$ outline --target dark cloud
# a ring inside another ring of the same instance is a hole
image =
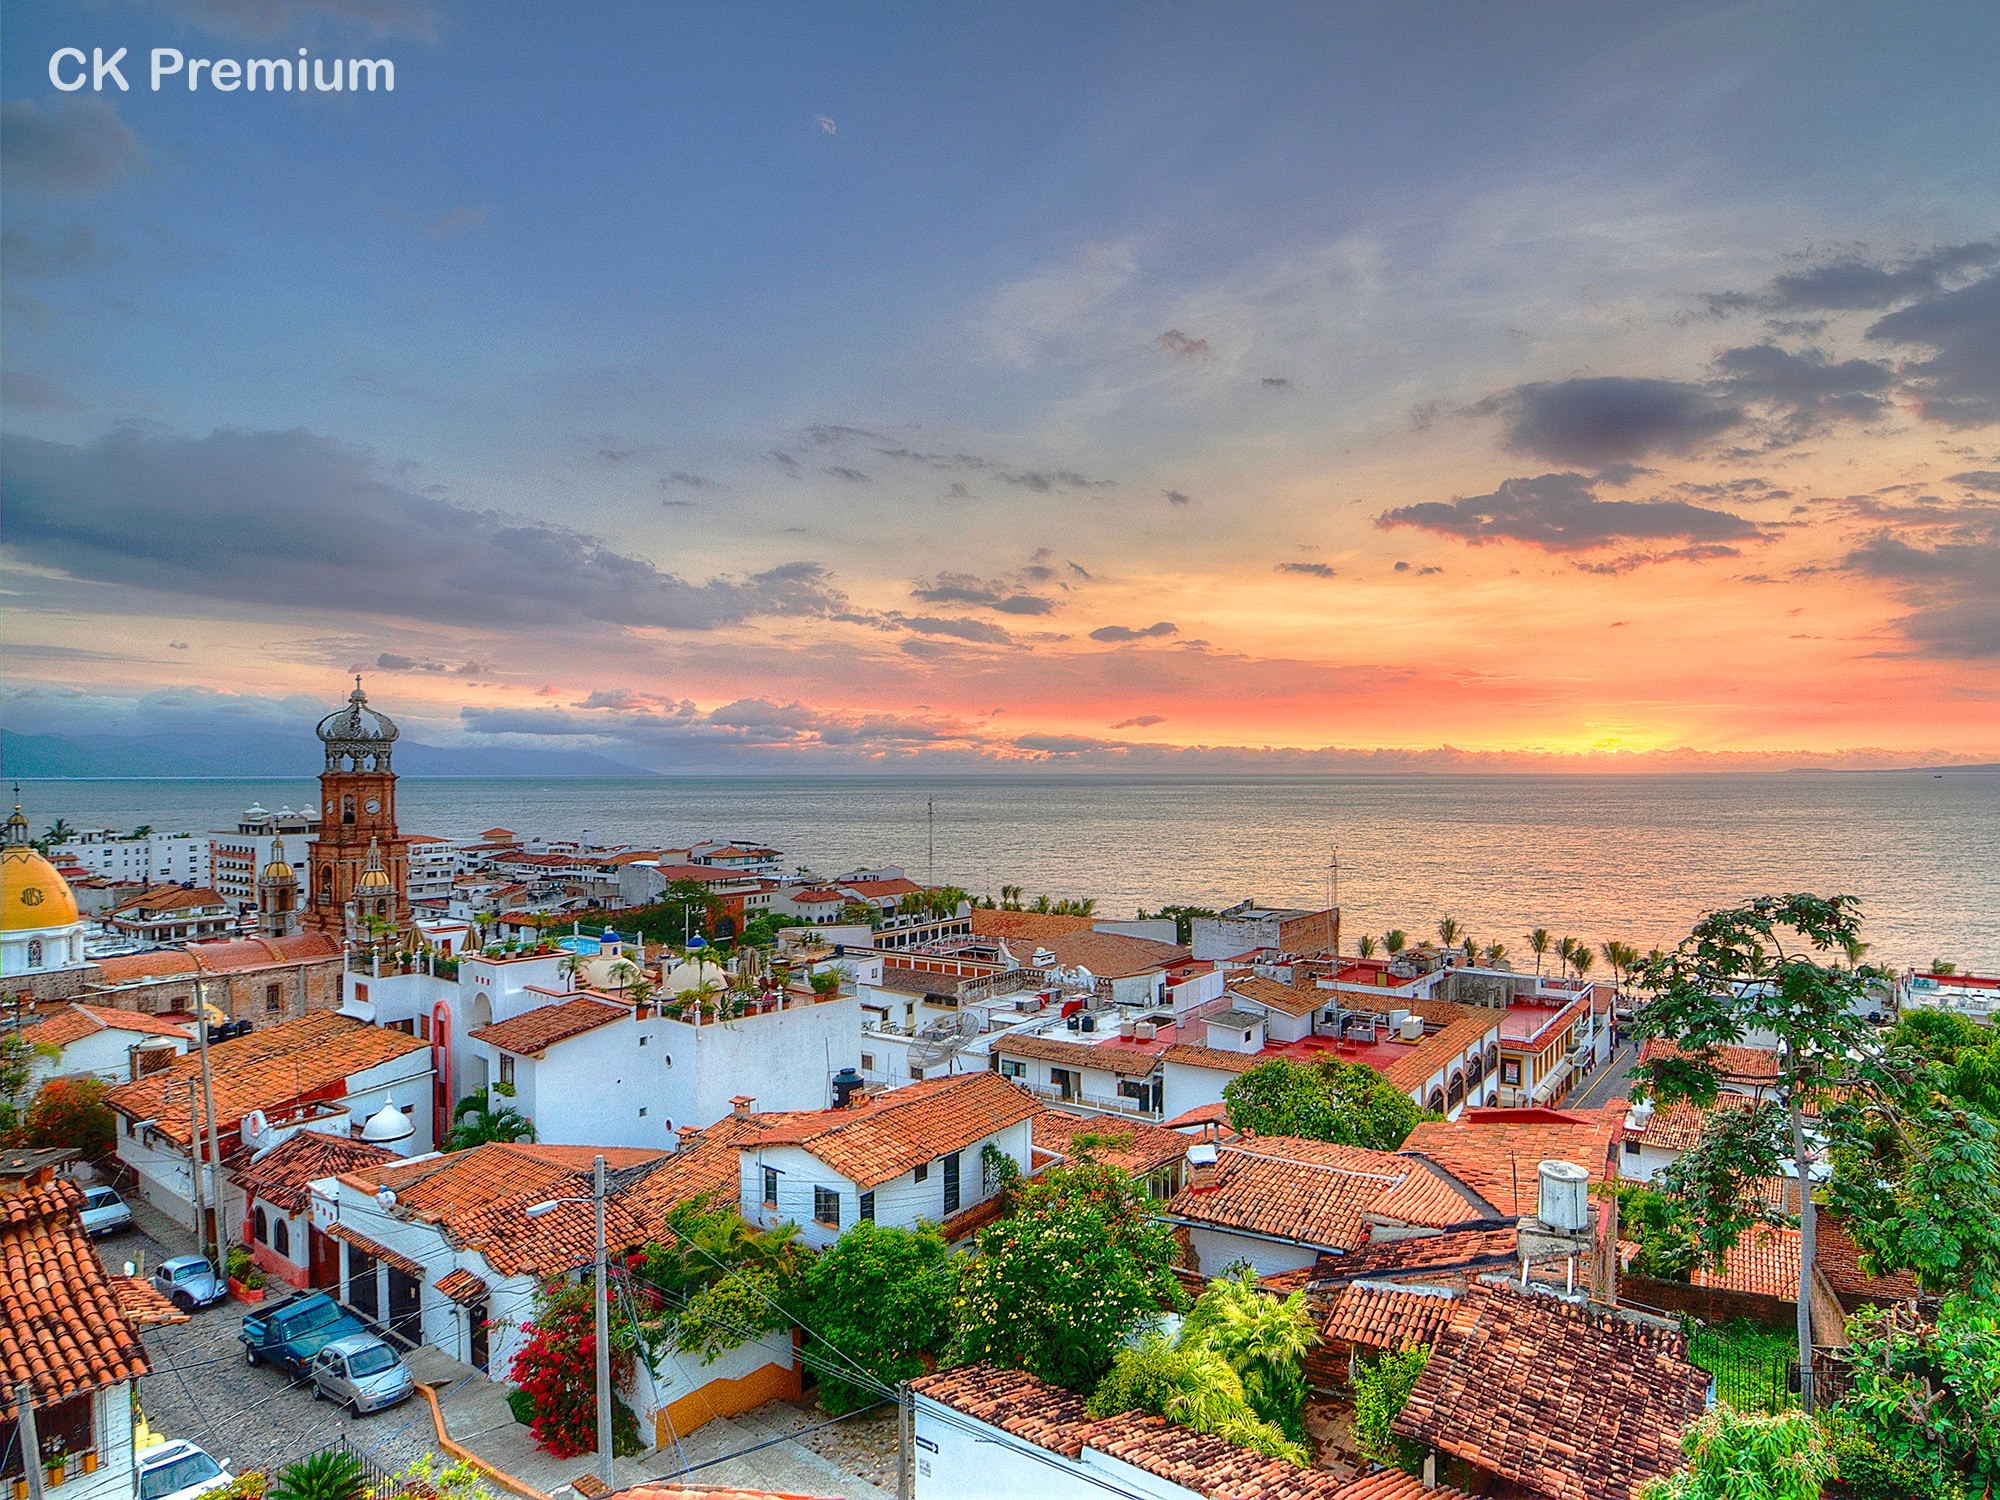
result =
[[[1267,388],[1276,389],[1288,388],[1291,384],[1290,377],[1267,377],[1261,377],[1261,385]]]
[[[1837,422],[1871,420],[1892,409],[1887,396],[1895,382],[1895,373],[1887,364],[1858,358],[1835,362],[1815,347],[1795,353],[1770,343],[1726,349],[1714,359],[1715,389],[1733,398],[1775,409],[1773,439],[1782,442],[1796,441]]]
[[[10,189],[60,196],[86,195],[110,186],[145,163],[146,151],[109,103],[97,97],[69,94],[45,108],[33,100],[15,99],[0,105],[0,172]]]
[[[0,405],[29,411],[82,411],[86,404],[65,386],[51,378],[26,372],[0,371]]]
[[[1115,487],[1117,481],[1094,479],[1068,469],[1020,469],[969,453],[915,450],[904,446],[890,446],[876,448],[877,454],[895,461],[944,470],[965,470],[983,473],[1008,484],[1046,493],[1062,490],[1100,490]],[[959,485],[953,489],[964,493]]]
[[[660,476],[657,482],[658,487],[663,490],[679,487],[694,489],[708,489],[717,487],[715,481],[699,474],[681,470],[676,470]]]
[[[1854,574],[1888,583],[1912,611],[1896,623],[1914,655],[1951,659],[2000,658],[2000,522],[1986,512],[1973,514],[1949,537],[1930,544],[1917,544],[1886,530],[1850,549],[1841,566]]]
[[[1880,318],[1867,331],[1871,339],[1905,345],[1922,345],[1934,351],[1929,357],[1910,362],[1903,371],[1924,419],[1961,429],[2000,421],[2000,272],[1994,272],[1964,287],[1929,297]]]
[[[1206,340],[1190,336],[1176,327],[1159,335],[1155,342],[1164,352],[1181,357],[1197,357],[1207,354],[1209,347]]]
[[[783,450],[773,449],[767,455],[770,459],[796,474],[800,466],[797,459]]]
[[[1378,527],[1405,526],[1458,537],[1475,544],[1491,541],[1514,541],[1553,552],[1586,550],[1624,540],[1683,539],[1693,542],[1724,542],[1762,538],[1761,528],[1741,516],[1669,498],[1640,501],[1598,499],[1590,476],[1571,472],[1505,479],[1493,493],[1440,502],[1427,502],[1391,510],[1375,518]]]
[[[1763,297],[1752,299],[1754,304],[1780,309],[1842,311],[1878,309],[1943,290],[1951,280],[2000,261],[2000,239],[1938,247],[1901,261],[1874,260],[1862,255],[1850,255],[1774,278]]]
[[[1950,481],[1973,489],[2000,495],[2000,470],[1978,470],[1956,473],[1949,476]]]
[[[372,665],[358,663],[351,669],[355,671],[372,670],[396,673],[420,673],[445,674],[468,678],[485,675],[488,669],[481,662],[471,661],[455,664],[433,660],[420,659],[394,653],[382,652],[376,657]]]
[[[863,472],[847,466],[828,466],[823,472],[832,477],[838,478],[851,483],[864,483],[868,481],[870,476]]]
[[[1186,507],[1193,503],[1192,498],[1186,493],[1171,489],[1161,491],[1171,505],[1178,507]]]
[[[55,233],[29,220],[0,233],[0,276],[9,279],[34,279],[80,272],[117,260],[121,253],[99,246],[95,225],[80,225]]]
[[[967,618],[899,617],[899,622],[907,629],[920,635],[941,636],[976,644],[1013,645],[1013,637],[1004,629],[994,623]]]
[[[711,629],[766,615],[825,616],[845,608],[845,600],[819,565],[802,560],[745,577],[687,581],[574,529],[472,509],[395,481],[370,454],[306,431],[254,432],[226,429],[196,439],[123,427],[84,447],[8,435],[0,443],[9,480],[6,544],[17,556],[81,579],[282,609],[511,627],[598,624],[683,630]]]
[[[1151,727],[1167,722],[1164,716],[1156,714],[1146,714],[1120,721],[1109,726],[1113,730]]]
[[[1003,580],[989,580],[968,574],[944,572],[912,589],[912,597],[926,603],[970,605],[1013,615],[1036,616],[1050,614],[1056,608],[1054,600],[1018,590]]]
[[[1316,562],[1287,561],[1275,565],[1275,570],[1284,573],[1296,574],[1321,579],[1331,579],[1337,576],[1336,570],[1328,564]]]
[[[814,424],[805,430],[808,440],[818,447],[834,447],[857,441],[879,443],[887,441],[882,435],[856,427],[838,424]]]
[[[1505,444],[1512,450],[1556,462],[1598,468],[1630,462],[1658,453],[1685,453],[1741,425],[1746,418],[1740,408],[1719,400],[1698,385],[1667,379],[1627,377],[1581,377],[1562,381],[1525,384],[1479,403],[1474,411],[1503,417]]]
[[[1160,638],[1178,634],[1177,626],[1169,622],[1161,621],[1147,627],[1136,628],[1119,625],[1104,626],[1090,632],[1090,639],[1106,643],[1128,643],[1150,638]]]
[[[1583,572],[1609,576],[1623,575],[1644,567],[1675,562],[1703,562],[1740,556],[1740,549],[1726,544],[1708,543],[1665,551],[1635,552],[1600,560],[1574,560],[1572,566]]]

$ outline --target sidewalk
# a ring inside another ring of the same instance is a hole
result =
[[[694,1470],[685,1482],[704,1487],[762,1490],[854,1500],[894,1500],[888,1492],[839,1467],[801,1443],[786,1437],[783,1416],[768,1416],[761,1410],[711,1422],[678,1444],[641,1456],[616,1459],[613,1470],[617,1489],[658,1480],[681,1469],[777,1439],[770,1447]],[[596,1472],[594,1454],[559,1460],[537,1447],[527,1426],[516,1422],[506,1400],[508,1388],[427,1346],[405,1356],[414,1377],[435,1389],[447,1436],[486,1465],[555,1500],[569,1500],[571,1480]]]

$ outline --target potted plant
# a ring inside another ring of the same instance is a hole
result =
[[[11,1491],[12,1500],[26,1500],[29,1492],[29,1484],[27,1479],[25,1475],[16,1477],[12,1480]]]
[[[225,1273],[231,1296],[247,1304],[257,1304],[263,1301],[267,1278],[262,1269],[256,1266],[248,1248],[239,1244],[230,1247],[225,1262]]]
[[[80,1457],[82,1472],[87,1475],[95,1473],[99,1463],[99,1456],[95,1449],[90,1449],[82,1453]]]
[[[59,1442],[44,1450],[42,1460],[48,1487],[53,1488],[65,1483],[67,1463],[67,1454]]]

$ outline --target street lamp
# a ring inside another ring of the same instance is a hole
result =
[[[606,1226],[607,1166],[602,1154],[594,1157],[592,1194],[587,1198],[573,1197],[546,1200],[527,1207],[526,1215],[537,1219],[564,1205],[588,1202],[593,1206],[595,1283],[594,1288],[597,1467],[598,1478],[608,1490],[616,1489],[612,1471],[613,1454],[609,1332],[608,1327]]]

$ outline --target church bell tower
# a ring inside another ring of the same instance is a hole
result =
[[[325,748],[325,767],[321,775],[321,818],[319,834],[311,847],[311,900],[305,925],[335,938],[363,942],[373,939],[385,923],[399,933],[408,931],[413,923],[407,893],[407,841],[398,833],[395,808],[396,777],[392,768],[392,747],[400,732],[390,717],[371,709],[359,678],[346,706],[321,720],[316,731]]]
[[[296,873],[286,860],[282,835],[274,839],[270,859],[261,869],[257,882],[258,932],[261,936],[278,938],[296,935],[300,932],[299,884]]]

